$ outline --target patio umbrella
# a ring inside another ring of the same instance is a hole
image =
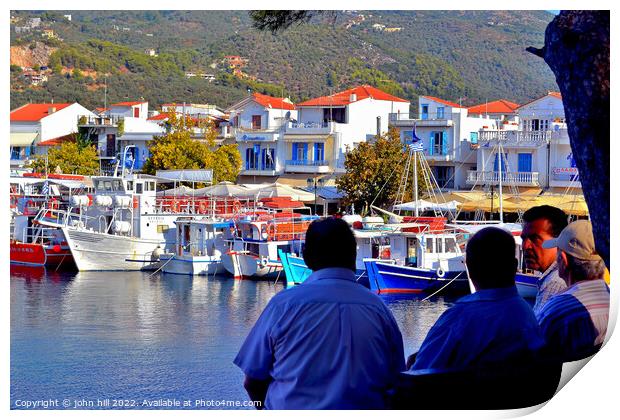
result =
[[[265,186],[253,189],[251,191],[255,197],[259,198],[274,197],[290,197],[292,200],[306,202],[312,202],[316,199],[314,193],[310,193],[303,190],[278,183],[274,183]]]
[[[227,181],[223,181],[215,185],[195,190],[195,195],[201,197],[207,196],[216,197],[247,197],[252,196],[252,192],[247,188]]]

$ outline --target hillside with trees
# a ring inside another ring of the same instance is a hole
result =
[[[48,81],[38,86],[31,86],[14,62],[11,68],[11,109],[30,101],[77,101],[90,108],[103,105],[105,88],[108,103],[143,98],[155,107],[167,102],[210,102],[225,108],[243,97],[251,90],[277,96],[284,95],[298,101],[348,88],[355,84],[367,83],[414,102],[418,95],[432,95],[469,104],[500,98],[523,102],[557,88],[551,70],[525,50],[528,45],[540,45],[544,40],[544,29],[553,16],[548,12],[525,11],[362,11],[319,14],[306,25],[294,25],[286,31],[276,34],[255,29],[246,11],[65,11],[43,12],[13,11],[11,28],[11,46],[26,50],[44,43],[50,52],[47,72]],[[243,66],[235,68],[225,63],[224,56],[240,56],[248,60]],[[16,33],[32,17],[41,17],[41,27]],[[210,81],[200,77],[185,77],[189,73],[213,75]],[[42,38],[42,29],[54,30],[54,37]],[[71,14],[71,21],[62,15]]]

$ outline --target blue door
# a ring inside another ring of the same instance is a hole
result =
[[[519,153],[518,156],[518,172],[532,172],[532,154],[530,153]]]

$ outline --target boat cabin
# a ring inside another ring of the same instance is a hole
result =
[[[232,238],[231,228],[233,228],[233,223],[228,221],[216,221],[212,219],[199,220],[195,220],[188,218],[175,220],[176,228],[177,255],[182,256],[219,256],[227,249],[226,240]]]
[[[436,269],[441,268],[445,271],[455,271],[464,270],[464,257],[457,242],[457,235],[450,233],[445,233],[439,234],[429,233],[419,234],[408,232],[389,234],[391,249],[391,257],[397,265],[429,269]]]

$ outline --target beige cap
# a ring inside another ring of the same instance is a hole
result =
[[[560,233],[559,237],[553,239],[547,240],[543,243],[542,247],[547,249],[556,247],[576,258],[583,260],[589,260],[593,261],[602,259],[596,252],[591,222],[584,220],[578,220],[571,223]]]

